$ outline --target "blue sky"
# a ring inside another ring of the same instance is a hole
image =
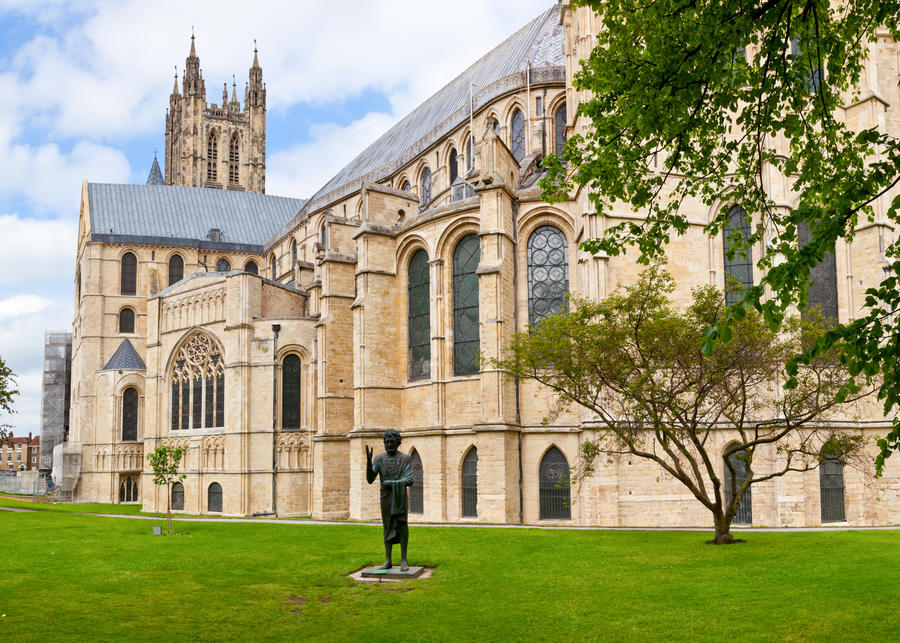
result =
[[[43,331],[71,328],[75,246],[81,181],[144,183],[156,149],[164,148],[164,118],[176,66],[182,71],[193,27],[209,102],[220,102],[222,84],[235,76],[241,101],[256,39],[267,90],[267,193],[307,198],[376,137],[507,36],[553,4],[552,0],[473,0],[461,2],[372,0],[222,2],[58,0],[0,0],[0,354],[18,375],[17,414],[0,420],[14,424],[16,436],[39,432]]]

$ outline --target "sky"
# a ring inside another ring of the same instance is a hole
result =
[[[241,101],[256,41],[267,90],[267,194],[307,198],[383,132],[497,44],[553,4],[553,0],[465,0],[453,3],[431,0],[307,0],[239,2],[100,0],[0,0],[0,356],[17,375],[16,413],[9,417],[0,412],[0,424],[12,423],[15,435],[39,434],[44,330],[71,330],[76,233],[82,182],[145,183],[156,150],[164,150],[165,113],[177,66],[180,79],[193,30],[209,102],[221,102],[221,85],[236,80]]]

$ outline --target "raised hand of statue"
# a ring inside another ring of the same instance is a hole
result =
[[[365,451],[367,460],[367,464],[371,464],[374,451],[373,448],[372,448],[367,445],[365,447]]]

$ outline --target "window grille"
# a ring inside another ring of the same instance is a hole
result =
[[[282,365],[282,428],[301,428],[301,360],[296,354],[290,354],[284,357]]]
[[[172,376],[172,430],[180,430],[206,428],[220,428],[224,426],[224,362],[220,348],[210,336],[198,332],[191,336],[181,347],[176,354]]]
[[[227,259],[221,258],[223,259],[218,260],[216,270],[218,272],[229,272],[231,269],[230,264]]]
[[[207,165],[207,180],[211,182],[217,182],[217,163],[218,159],[217,152],[218,147],[217,142],[217,137],[216,132],[212,131],[208,142]]]
[[[845,521],[843,464],[837,457],[829,457],[822,461],[819,468],[820,477],[821,519],[823,523]]]
[[[134,311],[128,308],[125,308],[120,311],[119,322],[119,333],[134,333],[135,317]]]
[[[548,225],[537,228],[529,237],[527,249],[529,324],[534,326],[547,317],[567,311],[568,307],[566,296],[569,287],[568,276],[568,246],[566,236],[557,228]]]
[[[551,447],[542,458],[539,470],[539,489],[540,519],[571,519],[569,464],[563,454],[557,447]]]
[[[566,138],[566,128],[567,116],[566,105],[564,104],[556,110],[554,121],[554,152],[558,155],[562,154]]]
[[[169,261],[169,266],[168,285],[170,286],[183,279],[184,265],[183,259],[177,254],[171,257]]]
[[[422,172],[420,184],[421,184],[421,204],[424,206],[431,202],[432,194],[432,180],[431,171],[427,166]]]
[[[234,185],[239,183],[239,140],[236,134],[231,139],[229,150],[229,184]]]
[[[747,451],[739,451],[730,455],[729,459],[734,469],[734,480],[735,488],[739,487],[747,479],[748,473]],[[733,524],[752,524],[752,508],[751,487],[748,487],[743,495],[733,520]],[[726,464],[724,472],[724,481],[725,499],[726,505],[730,504],[733,498],[732,489],[732,474]]]
[[[245,267],[245,271],[252,274],[258,275],[258,268],[257,263],[251,260],[246,263]]]
[[[480,259],[480,241],[477,234],[469,234],[457,244],[453,254],[453,331],[454,375],[474,374],[479,372],[479,351],[480,347],[479,328],[479,280],[476,272]]]
[[[729,210],[727,223],[723,232],[724,242],[724,269],[726,293],[726,303],[730,305],[741,300],[745,289],[753,285],[753,271],[752,248],[747,246],[742,252],[735,243],[737,237],[742,236],[745,244],[751,233],[750,221],[744,209],[740,205],[735,205]],[[743,286],[736,290],[729,286],[729,282],[734,285],[736,281]]]
[[[409,513],[424,514],[423,490],[424,480],[423,466],[418,452],[414,449],[410,454],[413,482],[409,489]]]
[[[466,455],[463,462],[462,471],[462,517],[477,517],[477,465],[478,461],[477,448],[473,446]]]
[[[430,281],[428,259],[427,253],[423,250],[419,250],[411,258],[408,269],[408,330],[409,380],[428,378],[430,373]]]
[[[525,136],[524,117],[522,111],[517,108],[512,115],[510,123],[510,149],[515,159],[520,162],[525,157]]]
[[[172,485],[171,498],[171,506],[173,510],[184,510],[184,488],[183,483],[177,482]]]
[[[457,153],[455,149],[451,149],[449,156],[449,169],[450,185],[454,182],[458,176],[457,157]]]
[[[133,441],[137,440],[138,411],[139,396],[138,391],[134,388],[129,387],[123,392],[122,401],[122,441]]]
[[[121,262],[121,295],[136,295],[136,280],[137,260],[133,253],[128,252],[123,255]]]
[[[221,485],[216,482],[212,482],[208,488],[208,512],[222,512],[223,498]]]
[[[827,319],[837,319],[838,315],[837,298],[837,281],[835,256],[833,250],[825,253],[822,260],[810,270],[810,277],[812,284],[809,289],[807,310],[814,306],[819,306],[823,316]],[[800,247],[806,246],[811,237],[806,220],[798,223],[798,240]]]

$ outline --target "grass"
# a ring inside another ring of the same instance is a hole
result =
[[[437,565],[432,579],[358,586],[345,574],[379,560],[381,527],[234,523],[176,523],[176,536],[152,537],[150,521],[109,518],[55,510],[26,513],[0,512],[0,525],[6,541],[0,596],[0,632],[10,640],[232,639],[417,640],[594,640],[896,640],[900,635],[898,547],[900,532],[748,533],[746,544],[724,547],[704,545],[705,533],[568,531],[473,528],[411,528],[410,563]]]

